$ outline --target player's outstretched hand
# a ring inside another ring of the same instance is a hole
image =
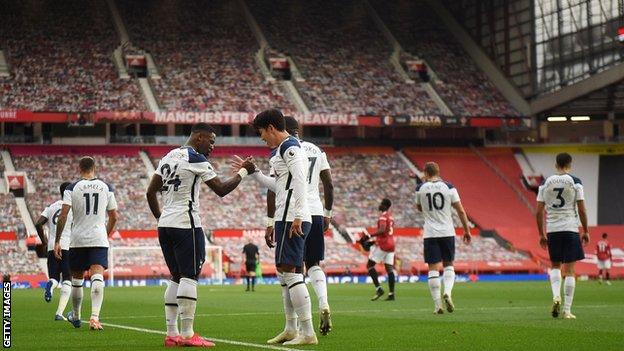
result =
[[[588,245],[590,241],[590,237],[589,232],[584,232],[586,233],[582,234],[581,239],[583,246],[584,246]]]
[[[272,225],[271,227],[267,227],[265,231],[265,241],[268,247],[273,248],[275,247],[274,234],[274,228]]]
[[[232,170],[233,174],[234,173],[238,172],[241,168],[245,168],[249,174],[251,174],[255,172],[257,168],[252,157],[248,157],[245,159],[243,159],[237,155],[234,155],[230,163]]]
[[[62,259],[62,254],[61,247],[60,243],[55,243],[54,248],[54,254],[57,259],[60,260]]]
[[[465,232],[462,239],[465,244],[470,244],[471,242],[472,237],[470,233],[471,232]]]
[[[289,238],[292,238],[294,234],[295,235],[299,236],[303,236],[302,224],[302,220],[298,218],[295,218],[290,228],[289,234]]]
[[[548,241],[546,236],[540,236],[540,240],[539,242],[542,249],[547,249],[548,245]]]

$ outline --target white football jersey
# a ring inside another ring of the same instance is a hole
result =
[[[584,196],[582,183],[580,179],[568,174],[563,174],[559,175],[553,175],[547,178],[542,185],[539,186],[537,201],[545,203],[545,208],[547,213],[546,220],[547,233],[566,231],[578,232],[579,228],[579,221],[577,209],[577,201],[584,200]]]
[[[416,189],[416,204],[421,206],[424,217],[424,238],[429,238],[455,236],[455,230],[452,215],[452,204],[461,201],[457,191],[451,183],[440,180],[428,181],[420,184]]]
[[[322,171],[330,169],[326,154],[319,147],[312,143],[305,141],[299,140],[301,146],[305,152],[308,161],[307,180],[307,196],[309,209],[312,216],[324,216],[324,207],[320,195],[319,187],[320,179],[320,174]],[[271,167],[270,175],[274,177],[274,171]],[[280,157],[276,152],[273,157]]]
[[[54,247],[56,235],[56,230],[58,218],[60,215],[63,203],[63,200],[58,200],[49,206],[45,208],[41,215],[49,220],[47,221],[48,227],[48,243],[47,250],[50,251],[54,250]],[[61,236],[60,243],[62,250],[69,250],[72,223],[73,215],[71,210],[68,214],[65,226]]]
[[[73,216],[73,221],[71,227],[71,233],[70,248],[85,247],[109,247],[109,243],[106,230],[106,225],[107,211],[118,209],[114,194],[114,190],[112,186],[97,178],[93,179],[83,179],[69,185],[64,192],[63,204],[70,205]]]
[[[311,218],[310,209],[308,201],[308,168],[309,162],[305,152],[300,143],[295,137],[291,136],[282,141],[277,148],[272,151],[270,162],[270,174],[276,177],[276,211],[274,217],[276,221],[292,221],[296,218],[302,219],[302,221],[311,222]],[[318,179],[316,197],[320,205],[320,198],[318,194]]]
[[[155,173],[162,178],[163,186],[161,190],[163,205],[161,216],[158,222],[158,227],[166,227],[186,229],[197,228],[203,228],[198,208],[199,200],[199,188],[201,184],[212,179],[217,176],[212,166],[204,155],[200,154],[191,147],[186,146],[171,150],[166,156],[161,159]]]

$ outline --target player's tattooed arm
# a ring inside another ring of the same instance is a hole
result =
[[[118,218],[117,210],[109,210],[108,213],[108,219],[106,227],[107,233],[109,237],[112,233]]]
[[[545,203],[541,201],[537,201],[536,216],[536,220],[539,234],[540,246],[544,249],[548,248],[547,247],[547,238],[544,232],[544,213]]]
[[[163,185],[162,178],[160,175],[153,175],[147,190],[146,195],[147,200],[150,210],[155,218],[158,219],[160,218],[161,214],[160,208],[157,197],[157,192],[159,192]]]
[[[589,232],[588,227],[588,223],[586,210],[583,199],[576,202],[578,203],[577,204],[579,217],[583,231],[582,235],[581,233],[581,238],[583,245],[585,245],[589,244],[590,240]]]
[[[324,208],[326,213],[331,213],[333,206],[333,200],[334,202],[333,194],[333,190],[334,190],[331,172],[329,169],[327,169],[320,172],[320,178],[323,185],[324,195]],[[324,231],[328,230],[331,219],[331,216],[324,216]]]
[[[72,206],[65,204],[63,204],[60,215],[57,220],[56,235],[55,239],[54,252],[57,259],[62,259],[62,255],[60,243],[62,236],[67,220],[68,214]]]
[[[48,220],[45,216],[40,216],[35,225],[36,230],[39,237],[43,245],[46,246],[48,241],[43,229],[43,227]]]
[[[464,243],[469,244],[471,241],[471,237],[468,219],[466,212],[464,209],[462,204],[459,201],[452,204],[453,207],[456,211],[459,217],[463,227],[464,231],[463,239]]]

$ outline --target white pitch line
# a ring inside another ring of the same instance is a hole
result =
[[[233,340],[223,339],[208,337],[203,337],[215,342],[240,346],[244,346],[254,348],[266,349],[288,351],[298,351],[297,349],[293,349],[289,348],[270,345],[259,344],[237,341]],[[166,335],[166,332],[158,330],[149,329],[129,326],[115,324],[109,323],[101,323],[102,325],[110,327],[135,331],[155,334]]]
[[[366,313],[395,312],[427,312],[431,310],[430,308],[422,308],[418,309],[370,309],[352,310],[332,311],[333,314]],[[231,316],[246,316],[269,315],[278,315],[283,314],[282,310],[277,312],[251,312],[229,313],[212,313],[196,314],[195,317],[216,317],[220,316],[224,317]],[[465,311],[475,310],[479,311],[500,310],[529,309],[548,309],[548,306],[501,306],[497,307],[487,307],[465,308],[459,309]],[[110,316],[105,318],[114,320],[123,319],[132,319],[163,318],[165,315],[147,315],[143,316]],[[591,308],[601,308],[624,307],[624,305],[582,305],[573,307],[576,309]]]

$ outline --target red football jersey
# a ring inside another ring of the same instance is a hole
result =
[[[599,240],[596,246],[596,251],[598,260],[606,260],[611,259],[611,249],[610,245],[607,240]]]
[[[376,237],[376,245],[384,251],[389,252],[395,252],[395,244],[393,236],[393,232],[394,222],[391,212],[387,211],[382,213],[378,220],[377,227],[378,229],[384,224],[386,225],[386,229],[384,233]]]

